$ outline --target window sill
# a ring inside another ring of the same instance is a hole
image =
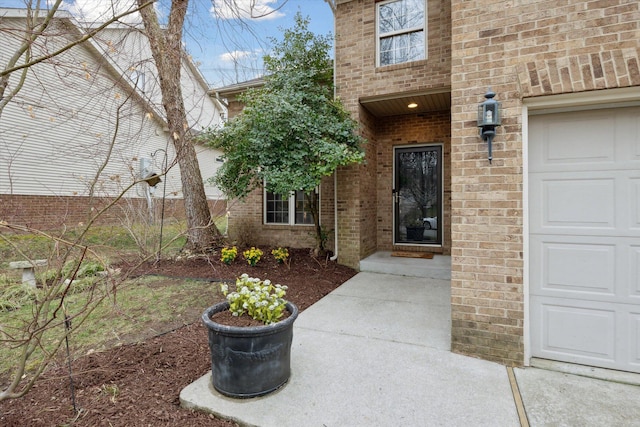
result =
[[[377,66],[375,70],[376,73],[382,73],[389,72],[402,69],[412,68],[416,68],[426,66],[428,61],[427,59],[420,60],[411,62],[409,62],[396,64],[383,66]]]
[[[268,229],[285,229],[301,227],[304,228],[309,227],[313,227],[313,224],[285,224],[267,223],[263,223],[263,226]]]

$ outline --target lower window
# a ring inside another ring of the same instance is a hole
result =
[[[317,211],[318,201],[318,192],[306,193],[300,190],[291,192],[289,196],[283,196],[269,191],[265,189],[264,202],[264,215],[266,224],[308,225],[314,224],[313,217],[313,212]]]

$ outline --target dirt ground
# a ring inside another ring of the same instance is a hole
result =
[[[210,371],[210,361],[206,330],[199,320],[188,325],[140,343],[116,347],[106,351],[83,356],[73,361],[72,367],[76,406],[79,412],[74,412],[67,365],[62,361],[49,369],[24,398],[0,403],[0,426],[58,426],[62,425],[87,426],[235,426],[233,422],[217,419],[210,415],[181,408],[179,404],[179,393],[186,386]],[[249,267],[241,256],[230,266],[220,263],[218,255],[189,259],[162,260],[157,263],[147,263],[135,271],[139,275],[153,274],[179,278],[199,278],[214,281],[234,281],[242,272],[288,286],[287,299],[295,303],[302,311],[354,275],[355,271],[325,259],[319,260],[310,255],[308,249],[290,250],[290,267],[277,264],[266,250],[263,259],[254,267]]]

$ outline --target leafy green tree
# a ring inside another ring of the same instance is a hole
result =
[[[207,137],[209,144],[224,151],[225,162],[214,178],[214,182],[228,197],[242,199],[265,182],[269,191],[286,196],[292,191],[303,190],[308,196],[308,204],[314,219],[317,245],[316,250],[321,253],[325,251],[323,232],[319,222],[315,190],[324,176],[329,176],[340,166],[361,162],[365,159],[361,146],[365,140],[357,134],[357,125],[338,99],[333,96],[333,68],[329,53],[331,44],[329,37],[315,35],[308,30],[309,20],[297,13],[294,28],[285,30],[282,41],[270,40],[275,44],[272,53],[264,57],[266,71],[265,84],[260,88],[249,90],[239,98],[245,105],[244,110],[223,128],[212,132]]]

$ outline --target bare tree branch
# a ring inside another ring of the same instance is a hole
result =
[[[56,0],[56,2],[52,5],[42,23],[37,24],[40,8],[40,1],[38,1],[37,6],[33,14],[32,9],[28,9],[27,27],[24,32],[25,38],[23,42],[8,62],[6,67],[0,71],[0,115],[8,103],[15,97],[22,87],[26,76],[26,71],[31,67],[39,63],[57,56],[67,51],[73,47],[89,40],[106,27],[122,18],[137,12],[153,4],[156,0],[141,2],[138,7],[129,10],[113,17],[99,26],[88,31],[81,37],[53,52],[40,56],[36,58],[32,58],[29,52],[32,45],[36,40],[46,29],[54,18],[59,6],[63,0]],[[23,71],[18,84],[9,94],[5,94],[11,74],[22,69]],[[20,65],[16,65],[18,61],[25,53],[28,52],[24,62]]]

